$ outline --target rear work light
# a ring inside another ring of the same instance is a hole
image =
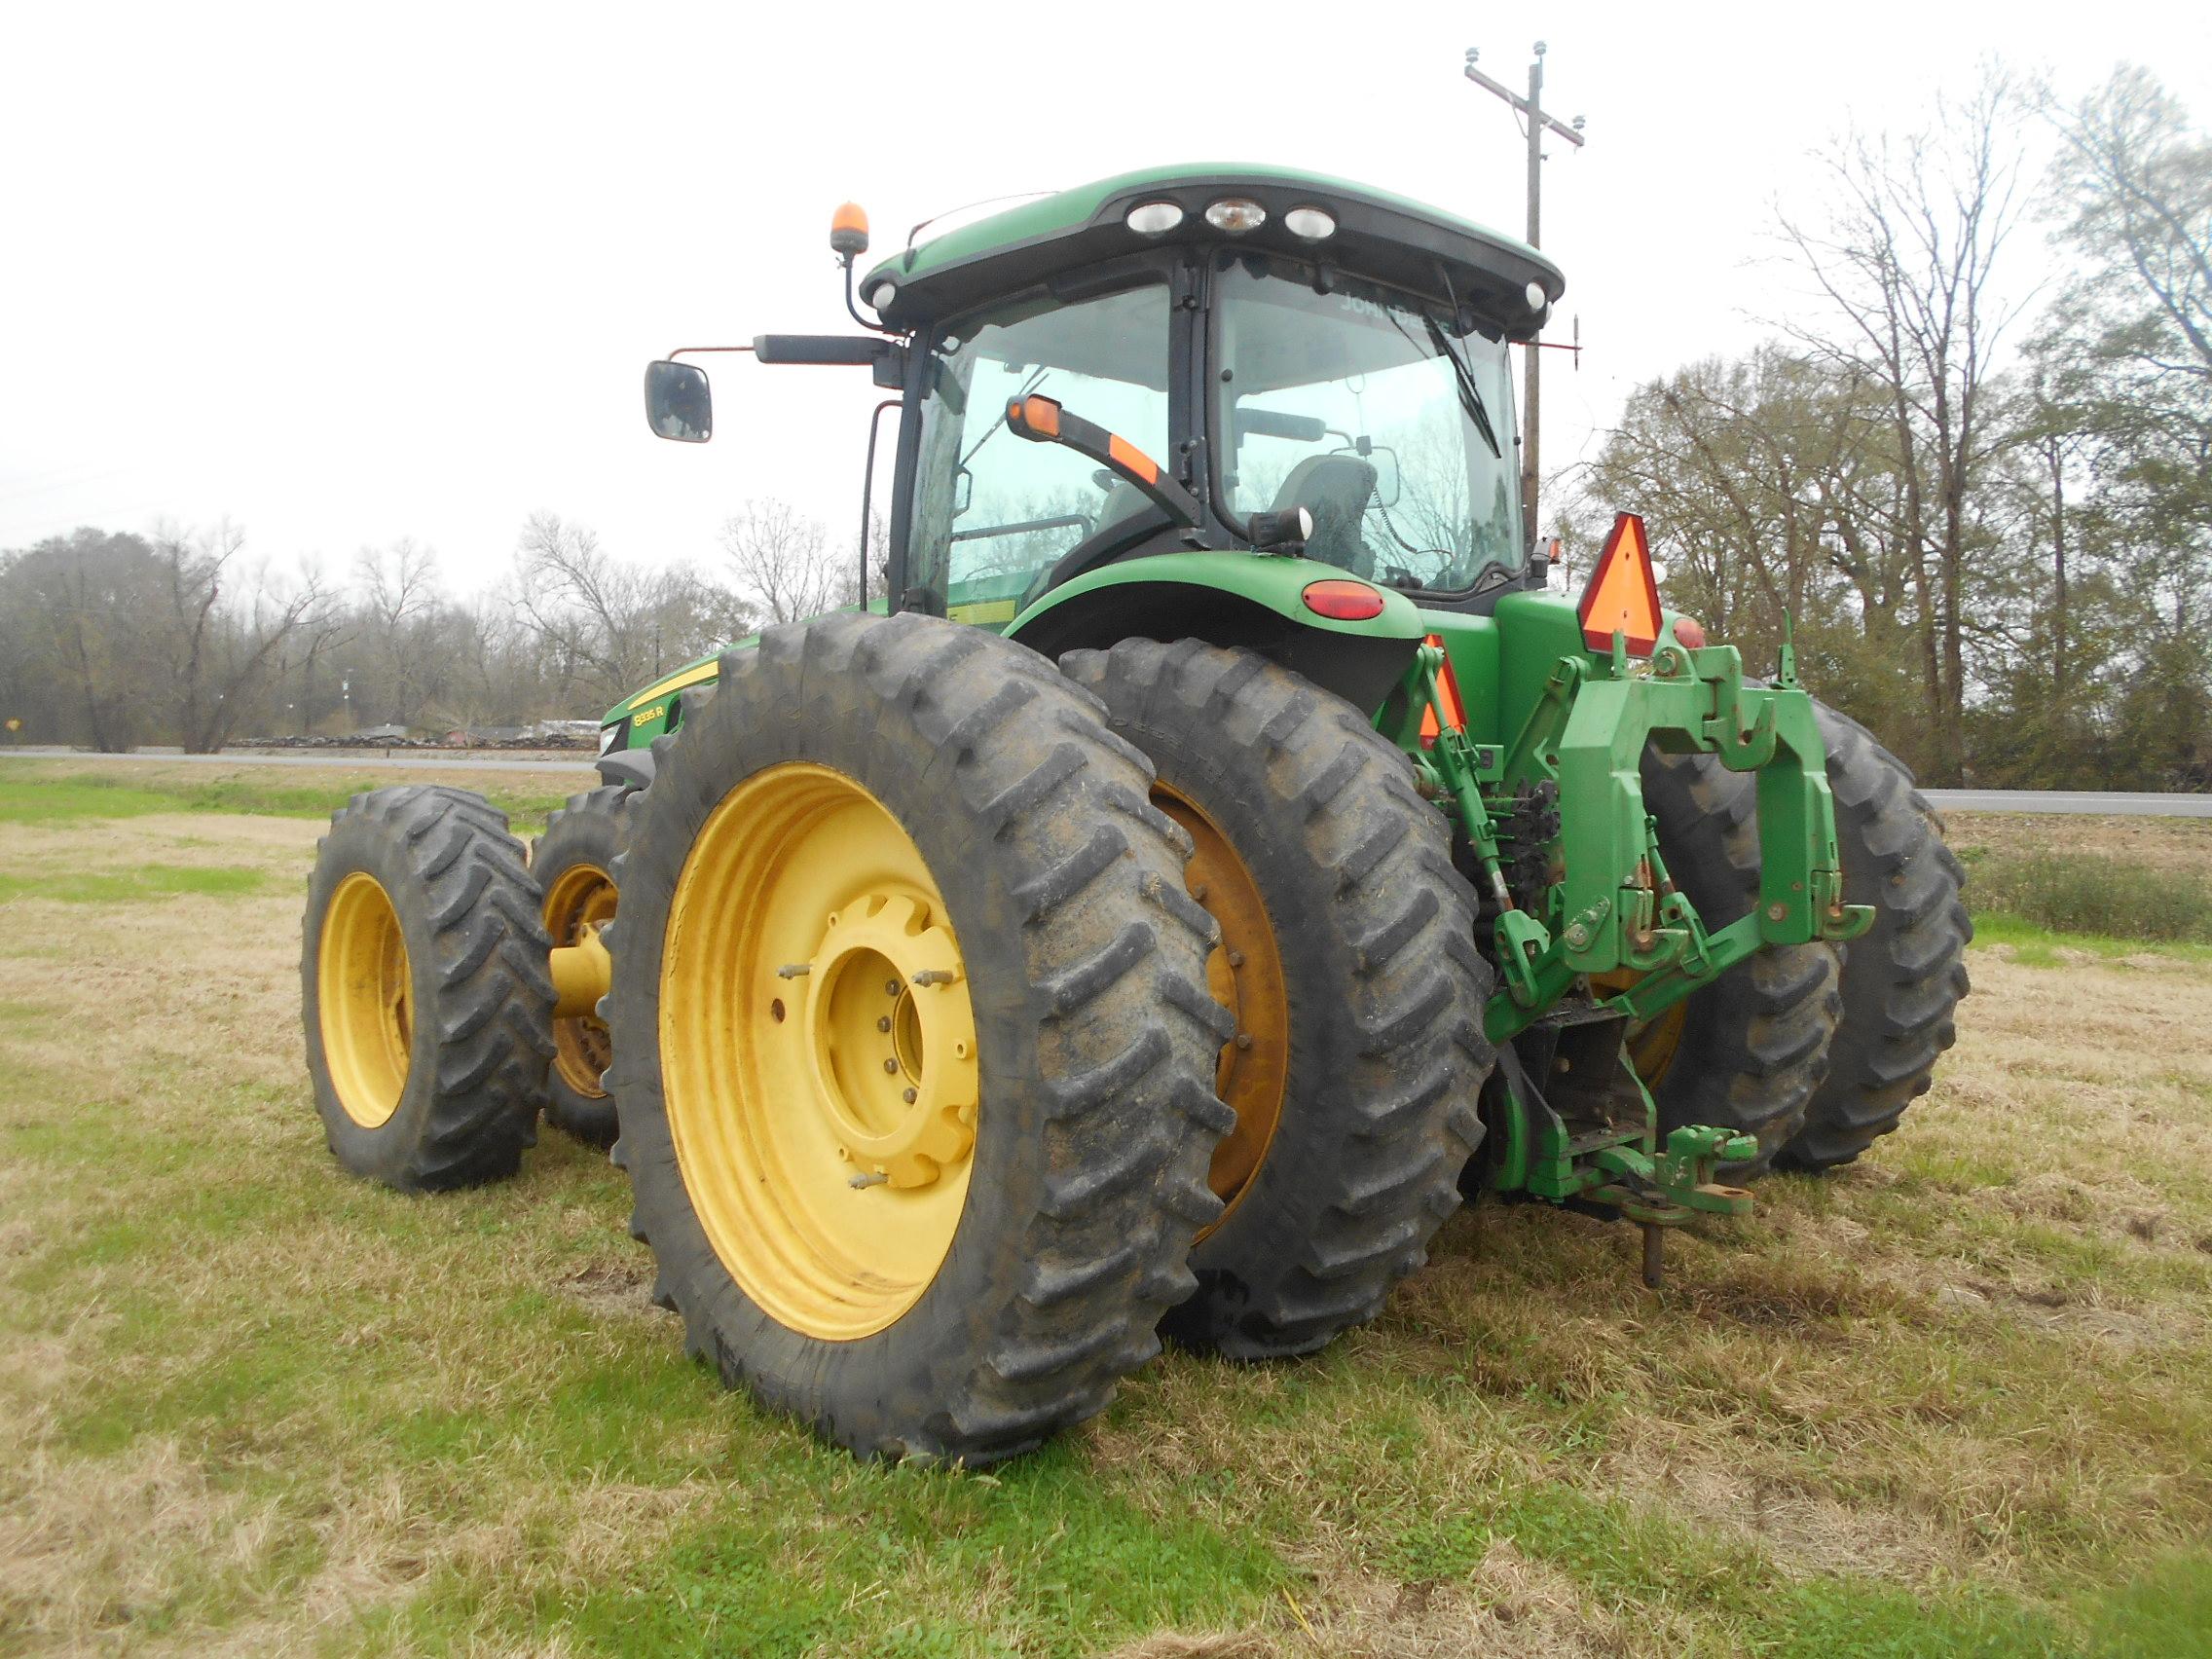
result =
[[[1383,610],[1383,595],[1377,589],[1360,581],[1342,579],[1323,579],[1309,584],[1303,591],[1303,602],[1309,610],[1326,618],[1350,621],[1372,619]]]

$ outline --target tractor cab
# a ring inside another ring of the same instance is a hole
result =
[[[1189,166],[1127,174],[1011,208],[932,238],[919,234],[857,282],[877,339],[761,336],[751,349],[760,362],[865,362],[903,395],[888,565],[897,608],[1003,629],[1061,584],[1125,560],[1179,551],[1292,553],[1434,608],[1483,610],[1533,578],[1518,498],[1519,464],[1508,347],[1533,338],[1565,286],[1559,271],[1527,245],[1424,206],[1342,181],[1262,167]],[[657,435],[693,439],[711,430],[703,375],[683,364],[660,363],[647,376],[648,418]],[[865,243],[865,222],[843,209],[831,238],[848,269]]]

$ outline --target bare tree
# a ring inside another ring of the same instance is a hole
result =
[[[407,724],[438,690],[441,674],[433,652],[424,648],[435,630],[441,599],[436,554],[428,547],[404,536],[383,549],[361,548],[354,561],[363,636],[382,674],[381,698],[386,721]]]
[[[720,539],[739,592],[756,605],[770,622],[792,622],[858,602],[859,584],[857,558],[833,556],[828,549],[825,528],[777,498],[748,500],[721,528]]]
[[[266,571],[244,573],[237,583],[240,595],[229,593],[246,540],[242,530],[225,520],[198,535],[170,525],[158,532],[152,548],[161,570],[165,610],[157,636],[167,685],[176,700],[174,715],[178,738],[188,753],[215,753],[230,739],[260,691],[276,677],[287,643],[322,597],[318,579],[311,573],[289,593],[277,590]]]
[[[18,689],[49,697],[48,719],[55,736],[78,735],[104,753],[129,751],[156,722],[157,699],[148,665],[155,647],[154,623],[161,608],[160,566],[143,537],[85,528],[42,542],[9,559],[6,606],[18,618],[13,632],[42,671],[22,676]]]
[[[1922,675],[1933,725],[1937,781],[1958,782],[1964,762],[1966,566],[1976,539],[1972,515],[1979,475],[1997,446],[1984,425],[1984,396],[2000,338],[2018,312],[1992,287],[1997,261],[2020,218],[2012,89],[1994,69],[1967,104],[1941,106],[1935,129],[1899,140],[1853,138],[1825,157],[1832,190],[1824,223],[1784,212],[1783,234],[1847,326],[1841,341],[1800,321],[1789,330],[1808,350],[1854,363],[1885,390],[1903,484],[1900,529],[1912,559]]]
[[[745,630],[750,611],[738,599],[683,566],[640,567],[607,551],[593,531],[543,511],[527,520],[518,543],[519,578],[514,604],[542,651],[551,656],[556,687],[579,686],[608,702]]]

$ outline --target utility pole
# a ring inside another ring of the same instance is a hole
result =
[[[1466,49],[1464,66],[1466,78],[1499,97],[1527,121],[1527,242],[1539,247],[1542,138],[1547,129],[1579,148],[1584,144],[1582,117],[1576,117],[1570,127],[1542,111],[1541,102],[1545,42],[1534,43],[1526,97],[1478,69],[1479,49]],[[1526,348],[1522,466],[1522,498],[1525,534],[1534,540],[1538,534],[1537,514],[1540,349],[1531,341]]]

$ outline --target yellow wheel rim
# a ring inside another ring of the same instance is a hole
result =
[[[413,1027],[409,958],[396,915],[387,891],[371,876],[357,870],[340,882],[325,912],[317,956],[317,991],[321,1051],[340,1105],[353,1122],[366,1129],[384,1125],[396,1111],[406,1085]]]
[[[1223,1048],[1217,1068],[1216,1093],[1236,1113],[1236,1124],[1214,1149],[1208,1185],[1228,1205],[1206,1233],[1225,1222],[1261,1165],[1278,1126],[1289,1068],[1289,1020],[1283,969],[1272,927],[1254,877],[1220,828],[1189,798],[1165,785],[1155,785],[1152,801],[1192,834],[1195,852],[1185,870],[1188,891],[1220,923],[1222,940],[1207,960],[1209,989],[1235,1019],[1235,1035]]]
[[[1677,1058],[1686,1023],[1687,1001],[1677,1002],[1647,1020],[1630,1020],[1624,1035],[1624,1046],[1630,1062],[1647,1089],[1657,1090]],[[1635,970],[1617,970],[1591,977],[1592,990],[1604,997],[1631,988],[1643,976]]]
[[[572,946],[581,942],[587,930],[603,929],[616,914],[616,887],[609,873],[596,866],[580,863],[563,871],[544,896],[543,919],[554,947]],[[605,1098],[601,1081],[611,1060],[611,1045],[606,1023],[593,1014],[554,1021],[555,1070],[566,1085],[582,1097]]]
[[[1630,1059],[1647,1088],[1656,1089],[1664,1081],[1677,1057],[1686,1022],[1687,1003],[1677,1003],[1647,1021],[1631,1022],[1625,1040]]]
[[[921,1298],[947,1258],[968,1196],[980,1096],[971,986],[942,897],[917,846],[889,810],[858,781],[820,765],[793,762],[765,769],[730,792],[706,821],[677,881],[664,941],[659,1020],[666,1113],[686,1193],[715,1251],[746,1295],[785,1327],[823,1340],[858,1340],[890,1326]]]

